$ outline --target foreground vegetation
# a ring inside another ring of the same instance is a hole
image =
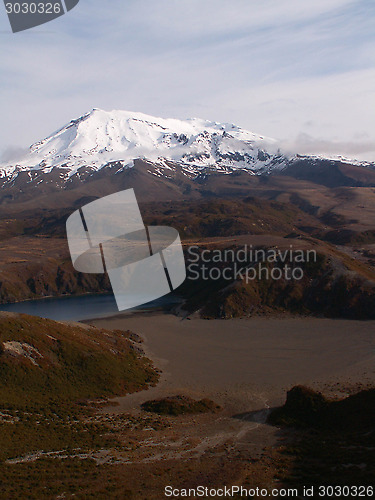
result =
[[[65,324],[31,316],[0,313],[0,461],[41,450],[48,451],[94,448],[106,446],[114,440],[102,424],[93,423],[90,418],[93,413],[96,401],[144,389],[157,382],[158,376],[148,359],[139,355],[139,350],[129,338],[136,338],[131,332],[111,331],[75,324]]]

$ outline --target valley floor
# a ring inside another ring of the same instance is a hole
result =
[[[360,321],[305,318],[257,318],[224,320],[182,319],[171,314],[142,313],[131,315],[125,314],[89,322],[95,326],[110,329],[127,329],[137,332],[146,340],[143,346],[147,354],[162,371],[162,378],[157,387],[117,399],[119,406],[112,410],[118,412],[138,407],[146,400],[182,393],[196,398],[209,397],[232,412],[258,411],[284,403],[286,391],[294,385],[303,384],[344,398],[357,384],[366,385],[375,383],[375,321]]]

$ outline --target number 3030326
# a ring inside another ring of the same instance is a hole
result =
[[[50,2],[46,3],[38,2],[40,3],[25,3],[27,2],[19,3],[9,3],[11,2],[5,4],[7,14],[59,14],[62,10],[61,3],[54,3]]]

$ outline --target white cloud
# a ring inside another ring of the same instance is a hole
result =
[[[374,161],[375,155],[375,146],[374,141],[367,140],[347,141],[330,141],[324,138],[313,137],[305,133],[300,133],[294,140],[283,143],[283,146],[286,150],[296,152],[302,154],[313,154],[318,151],[322,154],[335,156],[339,155],[350,158],[354,157],[359,160]]]

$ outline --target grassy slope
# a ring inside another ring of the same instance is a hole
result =
[[[127,338],[127,333],[118,331],[112,332],[88,327],[72,326],[40,318],[23,315],[14,315],[0,312],[0,339],[2,343],[11,341],[26,343],[36,349],[40,353],[33,356],[37,366],[25,356],[13,354],[3,347],[0,357],[0,407],[50,406],[59,405],[84,399],[115,395],[138,390],[158,380],[148,359],[138,357]]]

